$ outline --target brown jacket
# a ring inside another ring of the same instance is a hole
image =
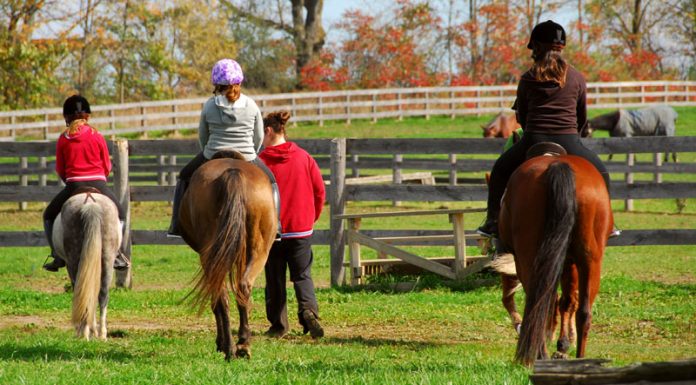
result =
[[[578,134],[585,130],[587,124],[586,101],[586,85],[584,77],[570,65],[567,70],[566,83],[562,89],[557,82],[541,82],[534,79],[529,71],[525,72],[520,80],[517,90],[517,98],[512,108],[516,111],[518,121],[525,132],[529,132],[549,134]]]

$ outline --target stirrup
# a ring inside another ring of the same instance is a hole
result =
[[[115,270],[125,270],[131,266],[131,264],[129,258],[124,254],[120,251],[119,252],[114,260],[114,262],[113,266]]]
[[[44,270],[46,270],[50,272],[56,272],[61,268],[66,266],[66,262],[62,259],[53,255],[49,254],[46,259],[46,261],[49,259],[47,258],[53,258],[53,261],[49,262],[46,262],[42,266]]]
[[[485,223],[476,230],[476,233],[482,236],[490,238],[497,238],[498,229],[497,228],[497,222],[493,220],[489,220],[487,219]]]
[[[609,238],[615,238],[621,235],[622,231],[615,226],[614,226],[611,233],[610,232]]]

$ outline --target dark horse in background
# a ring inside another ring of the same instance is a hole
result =
[[[486,138],[496,137],[507,138],[511,136],[515,130],[521,126],[517,121],[515,114],[503,111],[501,111],[487,124],[481,126],[483,130],[483,137]]]
[[[608,192],[601,176],[591,163],[577,156],[535,156],[520,166],[510,178],[502,203],[499,219],[500,242],[514,255],[517,276],[527,295],[516,353],[516,361],[530,366],[535,360],[549,358],[545,342],[552,337],[556,324],[556,311],[560,316],[560,329],[555,356],[566,357],[574,334],[571,323],[574,315],[577,334],[577,358],[584,357],[587,339],[591,324],[592,306],[599,289],[602,258],[613,223],[613,219]],[[560,300],[557,293],[559,282],[562,292]]]
[[[207,304],[211,304],[217,327],[216,349],[225,354],[225,360],[233,357],[250,357],[250,342],[251,332],[249,326],[250,296],[255,279],[262,272],[275,236],[278,221],[275,210],[272,189],[267,175],[256,166],[244,160],[240,154],[235,152],[217,153],[214,158],[203,165],[193,174],[190,185],[183,197],[179,214],[182,236],[188,245],[200,255],[201,269],[195,288],[194,302],[202,310]],[[230,325],[230,291],[234,294],[239,315],[238,343],[233,346]]]
[[[109,198],[95,190],[83,190],[78,191],[64,203],[60,213],[55,220],[52,237],[56,253],[66,261],[67,270],[73,287],[72,320],[77,336],[86,339],[95,338],[107,340],[107,329],[106,320],[109,297],[109,289],[113,275],[113,264],[121,243],[122,234],[116,206]],[[97,305],[100,311],[99,322],[97,326]]]
[[[673,108],[665,105],[657,105],[635,110],[628,110],[622,109],[590,119],[587,132],[590,138],[594,130],[601,130],[608,131],[611,137],[657,136],[675,136],[675,127],[678,114]],[[673,161],[677,162],[677,154],[672,152],[672,157]],[[665,161],[668,161],[668,153],[665,153]]]

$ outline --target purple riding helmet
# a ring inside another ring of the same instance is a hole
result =
[[[211,75],[211,82],[215,85],[228,85],[241,84],[244,78],[241,67],[235,60],[229,59],[221,59],[213,67]]]

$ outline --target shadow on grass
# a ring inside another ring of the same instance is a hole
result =
[[[345,338],[337,337],[325,337],[318,341],[322,344],[327,345],[335,344],[336,345],[358,345],[368,347],[380,347],[384,346],[389,347],[395,347],[404,348],[411,351],[422,351],[433,348],[453,345],[449,343],[428,342],[403,340],[399,339],[379,338],[372,337],[368,338],[360,336],[356,336],[354,337]]]
[[[65,342],[60,343],[43,343],[39,346],[25,346],[13,343],[6,343],[0,344],[0,361],[65,361],[88,360],[96,359],[101,360],[124,362],[133,360],[134,356],[126,352],[116,350],[110,345],[108,351],[97,350],[91,351],[71,344],[67,346]],[[96,345],[100,342],[94,342]]]
[[[368,282],[364,284],[352,286],[346,285],[326,290],[334,290],[342,293],[367,292],[377,292],[385,294],[400,294],[412,292],[420,292],[425,290],[444,289],[448,289],[454,292],[464,292],[473,291],[485,287],[493,287],[500,284],[500,275],[492,270],[487,270],[467,278],[460,282],[449,280],[434,274],[410,275],[405,275],[383,274],[370,276]]]

